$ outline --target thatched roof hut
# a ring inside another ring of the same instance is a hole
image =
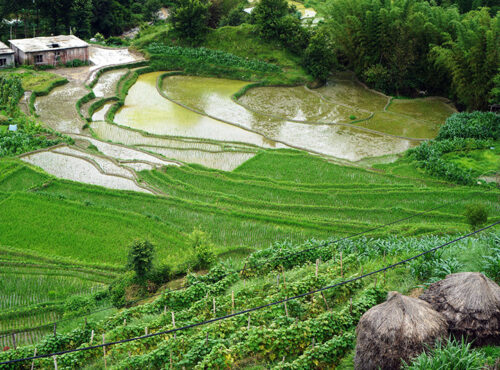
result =
[[[356,330],[357,338],[355,361],[355,369],[359,370],[384,369],[399,369],[403,359],[407,362],[422,353],[427,345],[433,345],[436,340],[446,336],[448,327],[444,316],[434,310],[428,303],[416,298],[404,296],[397,292],[389,292],[387,301],[368,310],[361,318]]]
[[[475,272],[465,272],[448,275],[445,279],[432,284],[420,298],[430,303],[434,309],[443,314],[448,321],[450,333],[458,338],[465,337],[473,341],[474,345],[500,344],[500,287],[494,282],[482,274]]]

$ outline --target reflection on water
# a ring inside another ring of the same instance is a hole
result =
[[[161,135],[165,135],[195,137],[228,141],[237,141],[246,142],[262,146],[269,147],[268,143],[262,136],[231,125],[223,123],[193,112],[162,97],[156,89],[156,80],[163,72],[155,72],[141,75],[135,85],[130,89],[124,105],[115,116],[115,122],[122,125]]]
[[[294,147],[354,161],[366,157],[401,152],[418,143],[414,141],[378,134],[347,126],[326,124],[307,124],[289,121],[250,111],[233,101],[231,96],[247,83],[223,79],[182,76],[174,76],[166,78],[163,83],[162,89],[168,97],[195,110],[217,118],[213,119],[191,111],[162,97],[156,89],[156,79],[162,73],[150,73],[139,77],[138,81],[130,90],[123,107],[114,118],[117,123],[157,134],[163,134],[248,142],[263,146],[267,144],[260,135],[254,134],[219,120],[227,121],[256,131],[270,138]],[[319,108],[312,106],[303,109],[304,114],[317,114]],[[280,112],[282,108],[277,106],[276,111]],[[306,94],[314,94],[304,90]],[[311,101],[319,101],[313,97]]]
[[[114,102],[109,102],[105,104],[100,108],[96,111],[94,113],[92,117],[92,120],[95,121],[104,121],[105,119],[106,114],[111,106],[116,103]]]

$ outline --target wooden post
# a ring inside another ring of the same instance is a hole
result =
[[[173,311],[171,312],[172,320],[173,327],[174,329],[176,325],[175,324],[175,313]],[[176,339],[176,334],[174,331],[174,339]]]
[[[245,289],[246,287],[246,278],[244,278],[243,283]]]
[[[323,292],[321,292],[321,294],[325,304],[327,310],[329,310],[329,307],[326,299]]]
[[[103,350],[104,366],[106,370],[107,367],[106,350],[106,346],[103,346]],[[105,334],[102,334],[102,343],[105,344]]]
[[[378,287],[377,286],[377,277],[375,276],[374,284],[374,288]]]
[[[349,311],[352,316],[352,298],[349,299],[350,305]]]
[[[54,354],[53,358],[54,362],[54,366],[55,370],[59,369],[58,368],[57,362],[57,358]]]
[[[92,344],[94,336],[94,330],[92,330],[91,333],[90,344]]]
[[[53,332],[54,330],[54,336],[58,335],[57,334],[56,332],[57,328],[57,324],[58,323],[54,322],[54,327]]]
[[[127,325],[127,321],[125,317],[123,321],[123,326],[126,326]]]
[[[34,365],[35,359],[33,359],[32,362],[31,366],[31,370],[35,369],[34,368]],[[37,353],[37,349],[35,346],[33,357],[36,357]]]
[[[216,312],[216,306],[215,297],[213,297],[213,312],[215,318]]]
[[[319,259],[316,259],[316,266],[315,273],[315,277],[318,278],[318,273],[319,263]]]
[[[287,318],[289,317],[287,307],[287,302],[286,299],[284,303],[285,311]]]
[[[15,349],[17,348],[16,341],[16,335],[17,334],[13,333],[12,334],[13,348]]]
[[[340,256],[340,263],[341,273],[341,277],[342,279],[344,275],[343,274],[343,254],[341,249]]]
[[[314,350],[315,346],[315,338],[313,338],[312,341],[312,347]]]
[[[148,327],[145,327],[145,334],[147,337],[148,333]]]
[[[206,334],[206,345],[208,345],[208,331]]]
[[[234,291],[232,291],[232,313],[234,313],[235,309],[235,304]]]
[[[164,305],[164,309],[163,313],[166,314],[167,310],[166,305]]]
[[[247,330],[251,329],[250,328],[251,315],[249,313],[248,317]]]
[[[384,286],[386,283],[386,274],[387,270],[384,270]]]

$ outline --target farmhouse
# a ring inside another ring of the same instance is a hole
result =
[[[6,68],[14,65],[14,52],[12,49],[8,48],[8,46],[1,42],[0,43],[0,68]]]
[[[64,63],[78,59],[87,62],[89,59],[89,53],[88,44],[74,35],[60,35],[62,36],[39,37],[34,38],[9,40],[11,47],[15,54],[15,59],[18,64],[47,65],[56,65],[59,63]]]

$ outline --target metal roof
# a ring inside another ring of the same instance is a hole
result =
[[[84,41],[73,35],[61,35],[59,36],[39,37],[33,38],[9,40],[10,44],[14,46],[22,51],[26,53],[38,52],[54,50],[59,50],[73,48],[79,48],[88,47],[88,44]]]
[[[11,49],[5,44],[0,41],[0,54],[12,54],[15,52]]]

